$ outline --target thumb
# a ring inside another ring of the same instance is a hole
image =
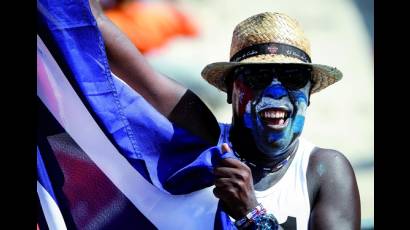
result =
[[[223,143],[221,147],[222,153],[224,153],[231,152],[231,150],[228,144],[227,143]]]
[[[223,144],[219,146],[215,146],[214,151],[212,155],[212,164],[215,166],[219,165],[221,161],[228,158],[232,158],[237,159],[232,150],[227,143],[223,143]]]
[[[230,158],[237,159],[237,158],[234,153],[233,151],[227,143],[223,143],[221,146],[221,159],[225,159]]]

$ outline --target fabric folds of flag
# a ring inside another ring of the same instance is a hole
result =
[[[40,223],[40,228],[61,229],[229,229],[234,228],[227,215],[221,211],[218,201],[212,194],[212,167],[220,158],[233,157],[231,153],[221,154],[219,144],[214,146],[168,120],[148,104],[142,97],[114,75],[110,70],[105,52],[102,38],[86,0],[72,1],[38,0],[37,5],[38,16],[37,21],[38,34],[37,39],[37,80],[38,112],[37,153],[38,185],[37,190],[44,222]]]

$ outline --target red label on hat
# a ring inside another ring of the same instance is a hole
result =
[[[275,46],[269,46],[271,47],[267,47],[267,49],[271,54],[275,54],[277,52],[278,48]]]

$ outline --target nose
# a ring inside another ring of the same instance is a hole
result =
[[[274,78],[270,85],[265,89],[263,94],[266,96],[276,99],[280,99],[285,96],[287,95],[287,91],[279,81],[275,78]]]

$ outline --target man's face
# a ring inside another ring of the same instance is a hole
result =
[[[269,158],[273,158],[284,153],[287,149],[296,139],[301,134],[305,118],[305,112],[308,105],[310,85],[310,70],[303,66],[291,65],[270,66],[266,65],[242,66],[235,70],[232,94],[233,111],[237,119],[241,120],[244,126],[250,130],[254,139],[256,146]]]

